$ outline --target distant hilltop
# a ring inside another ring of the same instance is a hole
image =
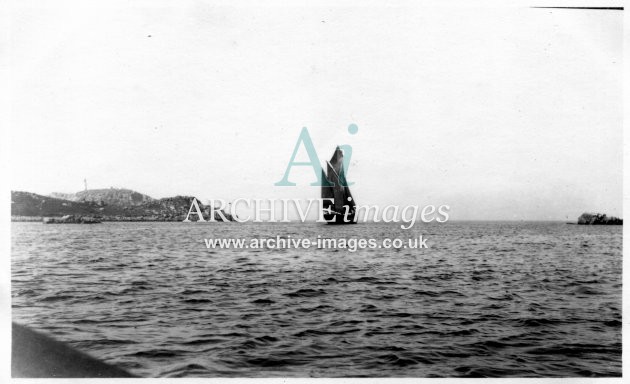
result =
[[[50,194],[50,197],[77,202],[91,202],[102,203],[108,205],[127,205],[136,206],[156,200],[149,196],[127,189],[110,188],[108,189],[96,189],[86,190],[75,193],[64,193],[54,192]]]
[[[12,221],[39,221],[46,217],[60,217],[68,215],[73,215],[93,217],[105,221],[184,221],[195,196],[178,196],[158,199],[127,189],[119,189],[111,188],[82,191],[72,194],[56,193],[46,196],[28,192],[18,191],[11,191],[11,209]],[[200,208],[207,218],[210,213],[210,206],[199,203]],[[228,212],[223,212],[227,220],[234,220]],[[215,211],[215,219],[221,221],[220,217]]]
[[[619,218],[615,217],[609,217],[605,214],[589,213],[583,213],[578,219],[578,223],[576,224],[583,225],[623,225],[623,220]]]

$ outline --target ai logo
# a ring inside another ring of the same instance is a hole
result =
[[[283,178],[278,182],[275,183],[276,186],[295,186],[296,184],[291,182],[288,180],[291,169],[294,166],[310,166],[315,173],[316,181],[310,184],[312,186],[331,186],[330,182],[326,179],[322,179],[322,171],[321,164],[307,128],[305,126],[301,131],[292,155],[290,159]],[[346,171],[348,170],[352,154],[352,146],[345,144],[338,147],[343,150],[343,166]],[[309,158],[309,162],[299,162],[295,161],[296,156],[301,145],[303,145]],[[358,126],[355,124],[350,124],[347,129],[352,136],[358,132]],[[346,181],[346,187],[351,185],[354,183]]]

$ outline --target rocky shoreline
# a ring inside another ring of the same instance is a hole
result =
[[[136,217],[129,217],[115,216],[117,217],[107,216],[103,217],[99,216],[94,217],[90,216],[86,216],[84,217],[96,220],[100,222],[183,222],[186,215],[183,216],[173,217],[140,216]],[[55,220],[59,220],[63,218],[63,216],[21,216],[13,215],[11,218],[11,222],[44,222],[51,219]],[[220,218],[215,218],[216,221],[224,221]],[[225,213],[227,218],[230,219],[227,213]]]
[[[87,216],[70,215],[66,215],[60,218],[56,217],[49,217],[43,218],[42,222],[45,224],[98,224],[102,222],[93,217]]]

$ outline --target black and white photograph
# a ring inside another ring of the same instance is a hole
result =
[[[623,260],[624,147],[624,7],[622,1],[314,1],[183,0],[127,1],[26,0],[5,2],[2,23],[6,34],[0,49],[6,71],[2,145],[4,200],[2,303],[3,377],[7,379],[171,378],[236,379],[282,383],[340,378],[357,380],[449,378],[458,382],[471,378],[594,380],[622,383]]]

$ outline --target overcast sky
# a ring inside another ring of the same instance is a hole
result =
[[[126,187],[158,198],[182,194],[209,198],[318,198],[321,190],[312,186],[313,170],[296,166],[289,177],[296,187],[274,187],[282,177],[302,127],[307,126],[321,161],[331,157],[336,145],[350,144],[354,151],[348,175],[357,203],[373,205],[451,205],[451,219],[574,219],[585,210],[622,216],[622,12],[534,9],[523,7],[489,8],[314,7],[282,8],[214,7],[199,1],[182,1],[167,5],[129,7],[128,2],[112,2],[100,7],[19,5],[12,17],[10,56],[12,68],[12,189],[41,193],[82,191],[85,177],[90,188]],[[358,134],[349,135],[347,128],[352,122],[359,127]]]

